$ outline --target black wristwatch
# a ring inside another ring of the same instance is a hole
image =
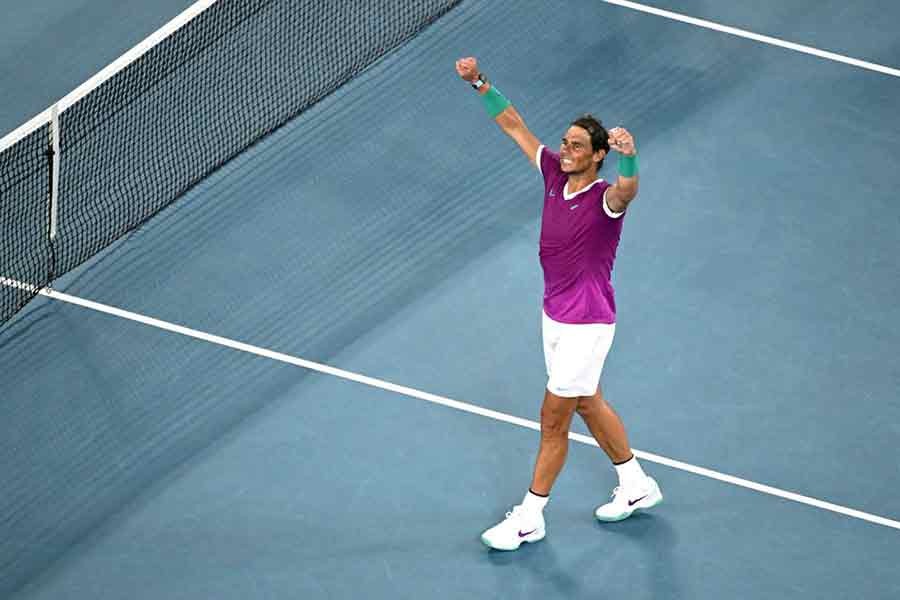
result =
[[[479,73],[477,79],[471,82],[471,86],[477,90],[488,82],[486,77],[483,73]]]

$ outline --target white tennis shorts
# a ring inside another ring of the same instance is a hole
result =
[[[616,324],[568,324],[554,321],[544,313],[542,327],[544,351],[548,380],[547,389],[556,396],[567,397],[592,396],[598,387],[605,360],[613,341]]]

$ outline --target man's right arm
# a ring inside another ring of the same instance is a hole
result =
[[[537,156],[537,151],[541,143],[530,131],[518,111],[497,90],[492,88],[490,83],[486,82],[479,87],[477,91],[482,97],[488,110],[502,131],[513,139],[532,164],[540,168],[534,161],[541,160]],[[471,83],[479,79],[481,75],[475,58],[470,57],[458,60],[456,64],[456,70],[463,79]]]

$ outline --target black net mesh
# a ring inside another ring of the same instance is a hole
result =
[[[48,126],[43,126],[28,135],[16,144],[0,153],[0,279],[0,323],[4,322],[35,296],[38,289],[48,284],[50,275],[49,208],[49,162],[46,153],[48,149]]]
[[[458,0],[220,0],[62,113],[60,117],[61,143],[58,234],[54,241],[56,260],[53,277],[66,273],[157,213],[230,159],[331,92],[457,4]],[[44,286],[48,277],[46,157],[41,161],[46,145],[46,133],[32,136],[3,154],[3,240],[0,276],[24,278]],[[29,292],[5,289],[0,323],[8,319],[29,297]],[[33,263],[35,271],[21,271],[19,263]],[[12,176],[6,175],[8,158]]]

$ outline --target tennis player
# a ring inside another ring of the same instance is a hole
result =
[[[483,543],[497,550],[515,550],[524,542],[537,542],[547,535],[543,513],[552,487],[565,462],[568,446],[568,434],[573,414],[577,412],[614,465],[619,481],[609,502],[594,509],[597,520],[611,522],[626,519],[636,510],[654,507],[664,498],[655,480],[645,474],[632,451],[622,421],[602,396],[599,382],[604,362],[613,340],[615,328],[615,299],[610,279],[625,213],[638,191],[637,153],[632,135],[623,128],[606,129],[590,114],[574,120],[564,134],[557,154],[539,142],[512,104],[482,74],[474,57],[457,60],[456,72],[476,89],[488,113],[541,173],[544,180],[544,201],[539,253],[545,281],[542,324],[543,344],[548,381],[541,410],[540,444],[531,484],[521,504],[514,506],[503,521],[481,534]],[[597,176],[610,149],[619,153],[617,181],[612,185]]]

